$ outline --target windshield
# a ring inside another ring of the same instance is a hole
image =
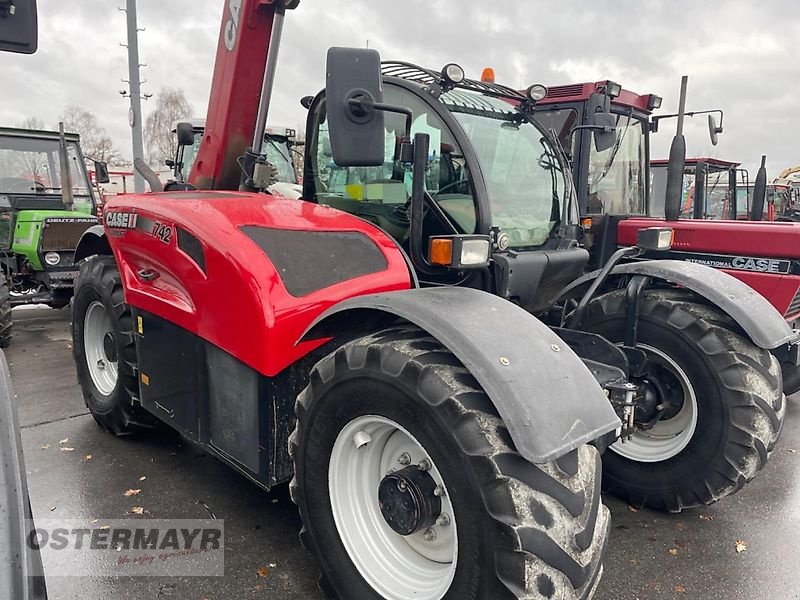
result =
[[[182,164],[181,166],[184,178],[188,178],[198,154],[201,142],[204,135],[204,130],[194,130],[194,143],[190,146],[185,146],[183,150],[182,160]]]
[[[297,177],[291,155],[289,144],[286,138],[277,137],[273,138],[266,134],[264,148],[268,160],[277,170],[277,178],[279,182],[297,184]]]
[[[694,206],[697,201],[704,202],[703,218],[723,220],[732,218],[730,211],[729,172],[725,170],[715,170],[707,173],[704,184],[705,194],[705,199],[698,199],[696,193],[696,174],[694,165],[688,165],[683,177],[681,201],[679,218],[694,218]],[[667,164],[660,163],[651,166],[650,189],[650,216],[657,217],[665,217],[666,185],[667,179]]]
[[[60,196],[62,191],[61,172],[59,156],[59,140],[28,137],[8,136],[0,136],[0,192],[5,194],[56,195]],[[67,141],[67,152],[73,196],[91,198],[91,188],[77,143]]]
[[[646,161],[644,123],[633,117],[626,115],[617,115],[617,143],[611,148],[597,153],[594,143],[590,144],[587,209],[587,214],[645,215],[646,185],[650,183],[645,180],[647,170]]]
[[[561,162],[545,133],[522,116],[508,102],[464,91],[452,91],[442,96],[441,100],[458,120],[474,147],[486,185],[491,209],[491,224],[508,233],[512,248],[536,247],[545,243],[560,219],[566,181]],[[312,140],[314,184],[317,201],[374,221],[397,238],[404,239],[408,232],[408,222],[401,209],[406,206],[411,194],[412,176],[410,168],[399,162],[399,142],[405,132],[405,116],[387,112],[385,118],[385,151],[384,166],[340,168],[332,159],[330,139],[326,121],[322,117]],[[425,182],[425,189],[459,233],[476,233],[477,222],[475,191],[469,164],[454,134],[432,106],[411,91],[389,83],[384,90],[384,102],[408,107],[413,113],[411,133],[427,133],[431,138]]]
[[[545,133],[524,117],[505,101],[459,90],[444,94],[442,100],[456,117],[468,136],[478,156],[490,199],[493,225],[508,233],[511,247],[539,246],[545,243],[555,226],[560,222],[565,186],[565,173],[554,147]]]

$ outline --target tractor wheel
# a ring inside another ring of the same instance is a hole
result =
[[[0,275],[0,348],[8,348],[13,337],[12,332],[13,325],[11,299],[10,290],[7,281],[4,276]]]
[[[786,406],[779,363],[769,351],[758,348],[726,314],[683,290],[652,290],[643,292],[639,311],[638,345],[648,355],[644,375],[637,381],[644,396],[644,409],[637,409],[636,421],[651,423],[648,429],[639,429],[630,440],[613,444],[603,456],[604,486],[607,491],[625,497],[631,504],[676,512],[686,508],[710,504],[741,489],[764,466],[782,428]],[[625,323],[625,290],[618,290],[599,297],[590,303],[584,322],[588,330],[604,336],[612,342],[622,342]]]
[[[116,435],[125,435],[139,429],[153,427],[156,420],[137,405],[138,391],[135,340],[130,307],[124,303],[122,283],[114,258],[109,256],[97,256],[81,263],[80,271],[76,281],[72,320],[73,351],[78,378],[87,407],[98,424]]]
[[[449,351],[422,331],[411,327],[391,329],[348,343],[318,362],[296,404],[297,424],[289,442],[296,472],[290,488],[303,520],[301,540],[321,566],[320,588],[328,598],[369,600],[512,599],[589,599],[594,593],[602,572],[601,561],[608,532],[609,514],[600,497],[600,458],[595,448],[585,445],[550,463],[533,465],[516,452],[504,423],[477,382]]]

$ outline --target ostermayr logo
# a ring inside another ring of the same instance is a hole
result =
[[[30,548],[39,548],[47,575],[72,576],[155,576],[159,575],[206,576],[224,576],[224,524],[222,520],[108,520],[94,519],[90,522],[79,520],[37,520],[26,539]]]

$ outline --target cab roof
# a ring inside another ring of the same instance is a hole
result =
[[[60,136],[59,132],[53,131],[28,129],[5,127],[0,127],[0,136],[5,137],[14,137],[58,140]],[[80,140],[79,134],[75,133],[65,133],[65,138],[71,142],[79,142]]]

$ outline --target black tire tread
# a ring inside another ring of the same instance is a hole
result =
[[[713,366],[729,407],[731,428],[722,459],[709,467],[709,475],[703,483],[684,494],[665,494],[658,496],[633,494],[623,485],[604,478],[604,490],[623,497],[636,506],[646,506],[678,512],[685,508],[711,504],[739,490],[763,468],[780,435],[784,422],[786,407],[779,361],[768,351],[758,347],[749,339],[736,322],[721,310],[685,290],[671,289],[645,290],[641,298],[640,318],[663,322],[680,331],[685,338],[692,341]],[[591,302],[585,323],[601,323],[624,314],[625,290],[618,290],[601,296]]]
[[[122,342],[122,350],[119,357],[118,366],[119,379],[122,384],[125,401],[115,403],[114,407],[108,412],[97,412],[90,402],[84,385],[83,389],[85,402],[96,422],[105,430],[118,436],[125,436],[139,431],[152,429],[158,426],[158,420],[142,408],[139,403],[138,371],[134,332],[133,318],[130,306],[124,302],[124,293],[120,274],[113,256],[95,256],[82,262],[75,285],[76,297],[82,286],[91,286],[103,296],[110,299],[112,310],[111,319],[116,322]],[[73,352],[76,363],[86,360],[79,350],[78,344],[73,343]],[[73,324],[73,336],[75,336],[75,324]]]
[[[560,598],[588,599],[593,595],[602,572],[601,560],[609,528],[609,512],[602,502],[600,491],[600,459],[596,449],[587,445],[556,461],[541,465],[530,464],[516,452],[507,429],[492,403],[466,368],[439,342],[421,330],[411,327],[397,327],[350,342],[319,362],[312,371],[308,387],[299,395],[296,405],[297,424],[290,438],[290,455],[295,459],[303,437],[312,428],[306,420],[307,411],[318,401],[323,383],[347,371],[360,368],[368,362],[379,366],[384,373],[407,381],[444,420],[481,481],[481,490],[485,508],[498,531],[495,570],[502,593],[497,598],[541,599]],[[304,493],[297,475],[304,466],[296,463],[290,491],[305,523]],[[316,546],[304,524],[299,538],[313,556]],[[319,588],[330,598],[338,597],[323,571]]]
[[[13,325],[12,310],[10,290],[7,280],[4,276],[0,276],[0,348],[8,348],[11,342],[13,335]]]

